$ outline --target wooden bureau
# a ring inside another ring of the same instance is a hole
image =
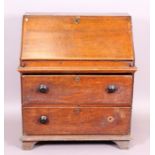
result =
[[[112,141],[117,144],[120,148],[128,148],[128,144],[130,140],[130,133],[133,90],[134,72],[136,71],[134,54],[132,36],[132,32],[131,17],[127,15],[125,16],[113,16],[109,15],[103,16],[80,16],[46,15],[24,15],[23,19],[22,40],[22,44],[20,60],[20,65],[18,70],[21,74],[22,111],[23,131],[22,141],[23,143],[23,149],[31,149],[38,141],[108,141]]]

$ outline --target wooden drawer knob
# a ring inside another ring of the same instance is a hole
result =
[[[42,93],[47,93],[48,91],[48,87],[46,85],[42,84],[39,86],[39,92]]]
[[[113,92],[117,91],[117,87],[114,85],[109,85],[107,88],[107,92],[110,93],[115,93]]]
[[[44,115],[43,115],[39,118],[39,122],[42,124],[46,124],[48,121],[48,117]]]

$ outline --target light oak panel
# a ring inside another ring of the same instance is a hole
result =
[[[94,59],[99,60],[134,60],[133,47],[132,43],[131,22],[130,16],[122,17],[124,16],[99,16],[101,17],[93,16],[82,16],[78,17],[74,16],[46,16],[28,15],[23,18],[23,30],[22,49],[21,60],[33,60],[31,59],[39,60],[44,60],[48,59],[53,60],[63,60],[67,59],[72,60],[90,60]],[[77,20],[80,23],[76,23]]]

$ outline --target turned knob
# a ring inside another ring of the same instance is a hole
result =
[[[117,89],[118,88],[114,85],[109,85],[107,88],[108,93],[114,93]]]
[[[39,92],[43,93],[47,93],[48,89],[48,87],[46,85],[42,84],[39,86]]]
[[[43,117],[42,115],[39,119],[39,122],[42,124],[46,124],[48,121],[48,117],[43,115]]]

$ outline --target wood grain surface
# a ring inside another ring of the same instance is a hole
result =
[[[118,108],[112,107],[114,108],[96,107],[42,107],[40,108],[36,107],[32,108],[32,107],[23,108],[23,122],[24,134],[29,135],[39,135],[68,134],[92,134],[121,135],[129,134],[130,130],[130,112],[131,114],[130,108]],[[48,122],[45,124],[41,124],[38,119],[43,115],[44,115],[48,117]]]
[[[96,60],[88,61],[84,61],[80,60],[76,61],[71,60],[65,61],[53,61],[47,60],[42,61],[38,60],[39,61],[32,60],[28,60],[26,61],[21,61],[20,68],[19,66],[18,71],[25,74],[26,73],[32,73],[30,74],[37,73],[42,73],[46,74],[51,73],[134,73],[136,70],[136,68],[133,61],[94,61]]]
[[[108,107],[108,104],[113,104],[113,106],[120,106],[120,104],[124,104],[124,106],[128,106],[131,104],[132,94],[132,76],[130,75],[95,75],[23,75],[22,78],[22,88],[23,100],[23,104],[34,103],[38,103],[61,104],[73,104],[77,105],[84,104],[106,104]],[[39,92],[39,86],[43,84],[47,86],[48,90],[46,93],[43,93]],[[108,93],[108,89],[107,91],[109,85],[115,85],[117,89],[116,91],[112,93]]]
[[[79,16],[81,17],[73,16],[50,16],[30,15],[26,15],[23,19],[23,27],[21,59],[24,60],[33,60],[31,59],[40,60],[76,60],[90,60],[94,59],[99,60],[134,60],[133,46],[132,44],[131,21],[130,16]]]

